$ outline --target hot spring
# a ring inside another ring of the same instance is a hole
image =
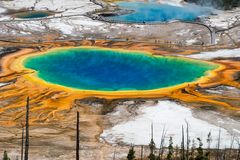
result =
[[[25,19],[40,18],[47,17],[53,14],[54,13],[52,13],[48,11],[26,11],[28,12],[24,12],[16,14],[15,17]]]
[[[210,63],[195,60],[191,60],[179,58],[159,56],[154,56],[144,52],[118,50],[99,48],[79,47],[81,48],[68,48],[51,50],[44,54],[30,56],[23,61],[24,68],[25,67],[36,71],[36,76],[44,81],[63,86],[83,90],[111,91],[134,90],[152,90],[181,84],[185,82],[192,82],[207,74],[207,71],[217,68],[217,66]]]
[[[116,2],[116,3],[121,9],[131,11],[133,11],[129,14],[125,14],[116,16],[112,16],[108,17],[107,18],[112,21],[131,23],[152,23],[163,22],[167,22],[175,20],[186,21],[195,21],[198,17],[210,15],[213,11],[213,9],[212,8],[204,7],[192,4],[184,4],[180,6],[176,6],[167,4],[163,4],[156,2],[128,2],[122,1],[124,2]]]

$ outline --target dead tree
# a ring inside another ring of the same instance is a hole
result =
[[[23,160],[24,144],[24,125],[22,123],[22,131],[21,144],[21,160]]]
[[[27,97],[26,112],[26,128],[25,143],[25,151],[24,160],[28,160],[28,156],[29,144],[29,97]]]
[[[217,145],[217,152],[216,159],[219,160],[220,153],[220,149],[221,137],[221,128],[219,128],[218,142]]]
[[[239,160],[240,158],[240,142],[238,140],[238,148],[237,155],[236,159]]]
[[[184,128],[182,125],[182,138],[181,151],[181,160],[185,160],[185,146],[184,133]]]
[[[114,149],[113,160],[117,159],[116,158],[116,148]]]
[[[141,155],[140,153],[141,157],[141,160],[143,160],[143,145],[141,145]]]
[[[228,158],[231,159],[231,154],[233,149],[235,137],[234,134],[231,138],[231,140],[230,145]]]
[[[154,153],[155,147],[155,143],[153,139],[153,122],[151,125],[151,140],[149,145],[150,151],[149,157],[148,155],[149,160],[155,160],[155,158],[156,158]]]
[[[76,160],[79,160],[79,156],[80,158],[79,153],[79,147],[80,149],[79,140],[79,111],[77,111],[77,120],[76,129],[77,127],[76,132]]]
[[[162,134],[160,143],[159,152],[158,159],[160,159],[161,160],[163,156],[164,150],[164,143],[166,135],[165,125],[162,132]]]
[[[189,132],[189,125],[187,121],[186,120],[187,128],[186,133],[187,131],[186,135],[187,133],[187,146],[186,155],[186,159],[189,160],[189,147],[190,143]]]
[[[211,135],[211,130],[208,134],[207,138],[208,148],[207,149],[208,157],[210,160],[211,149],[210,151],[211,147],[212,138]]]

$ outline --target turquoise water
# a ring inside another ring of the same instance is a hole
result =
[[[121,8],[127,10],[131,10],[135,11],[129,14],[109,17],[107,17],[111,20],[124,22],[133,23],[141,23],[145,22],[149,23],[164,22],[168,22],[173,20],[190,21],[194,21],[200,16],[206,15],[210,15],[213,11],[212,8],[210,8],[199,6],[192,4],[186,4],[182,6],[176,6],[165,4],[161,4],[157,2],[116,2],[117,5]]]
[[[89,90],[109,91],[126,90],[148,90],[161,88],[180,84],[186,82],[191,82],[206,74],[206,71],[216,68],[216,66],[205,62],[193,61],[177,58],[173,58],[158,56],[158,57],[136,52],[126,52],[118,50],[112,50],[92,48],[73,48],[69,49],[62,49],[51,51],[46,54],[39,55],[27,58],[24,62],[24,66],[37,71],[37,76],[45,81],[64,86],[78,89]]]
[[[17,14],[17,17],[20,18],[26,19],[37,18],[41,18],[46,17],[51,15],[47,12],[41,11],[34,11],[32,12],[26,12]]]

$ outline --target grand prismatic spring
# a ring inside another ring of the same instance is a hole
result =
[[[167,87],[187,82],[191,82],[207,74],[207,71],[217,68],[217,65],[210,64],[205,62],[170,57],[156,56],[152,56],[143,52],[139,52],[119,50],[115,50],[96,48],[72,48],[70,49],[59,49],[48,52],[44,54],[30,57],[24,61],[24,66],[36,71],[38,77],[46,81],[57,84],[73,88],[85,90],[113,91],[126,90],[149,90]]]

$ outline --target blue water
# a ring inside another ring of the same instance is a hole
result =
[[[125,22],[130,23],[140,23],[147,22],[145,23],[168,22],[173,20],[190,21],[194,21],[200,16],[206,15],[210,15],[213,11],[212,8],[209,8],[196,5],[192,4],[186,4],[182,6],[176,6],[165,4],[161,4],[157,2],[116,2],[117,5],[121,8],[127,10],[131,10],[135,11],[129,14],[122,15],[109,17],[110,20]]]
[[[42,11],[35,11],[31,12],[26,12],[17,14],[17,17],[20,18],[26,19],[37,18],[41,18],[45,17],[50,16],[50,13]]]
[[[113,50],[93,48],[72,48],[70,49],[61,49],[52,51],[48,53],[27,58],[24,62],[24,66],[37,71],[37,76],[45,81],[60,85],[78,89],[89,90],[114,91],[121,90],[148,90],[166,87],[193,81],[206,74],[206,71],[216,68],[216,66],[208,63],[196,61],[190,61],[185,59],[156,56],[152,56],[137,52],[126,52],[117,50]]]

